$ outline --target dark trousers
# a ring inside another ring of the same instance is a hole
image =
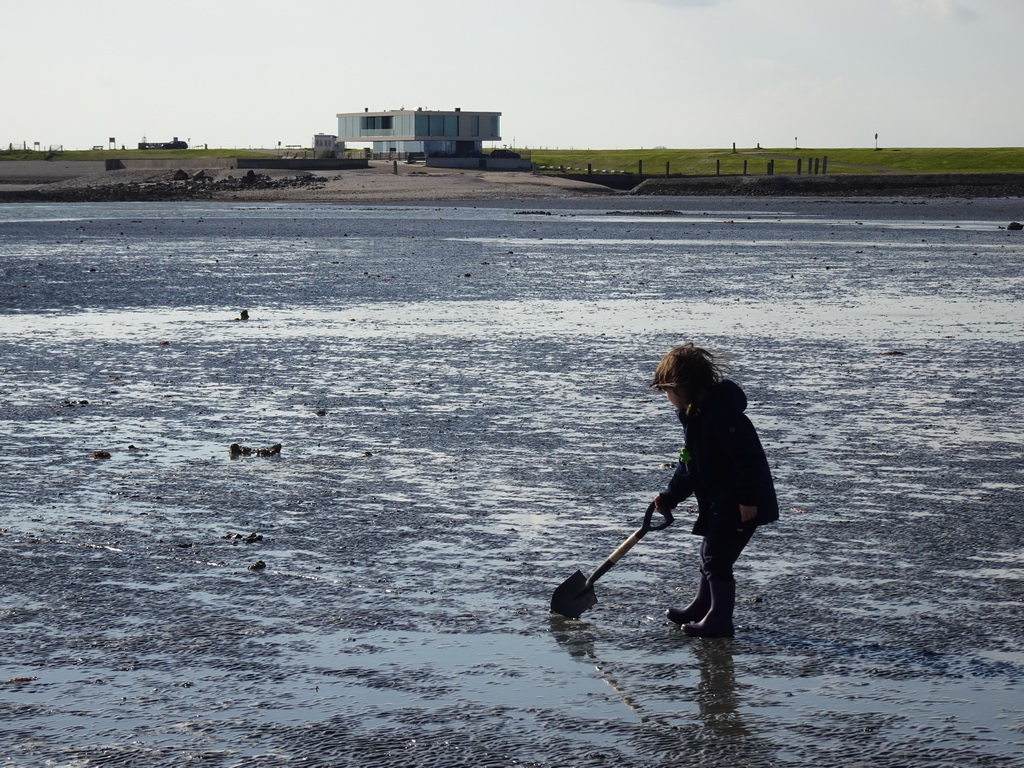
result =
[[[700,570],[703,578],[708,580],[723,583],[734,583],[733,566],[753,535],[756,529],[755,525],[745,525],[742,529],[704,536],[700,551],[701,565]]]

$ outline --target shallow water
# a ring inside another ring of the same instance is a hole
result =
[[[999,227],[1020,216],[1019,201],[812,201],[613,199],[476,206],[192,205],[11,205],[0,207],[0,420],[5,437],[0,534],[0,766],[120,766],[601,766],[1024,765],[1024,582],[1021,514],[1024,328],[1024,239]],[[696,577],[696,544],[686,521],[647,538],[596,585],[600,603],[577,622],[547,615],[551,590],[578,568],[590,573],[637,525],[650,496],[666,481],[682,435],[665,403],[643,385],[660,353],[688,337],[730,353],[777,477],[784,518],[760,532],[740,563],[736,639],[692,641],[661,619],[665,606],[686,602]],[[230,444],[283,446],[279,457],[229,457]]]

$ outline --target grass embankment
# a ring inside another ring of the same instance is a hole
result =
[[[810,163],[827,157],[828,174],[848,173],[1024,173],[1024,148],[958,148],[832,149],[738,149],[735,153],[730,149],[573,150],[523,150],[543,172],[586,173],[589,164],[594,172],[638,173],[641,161],[644,176],[665,175],[667,166],[670,175],[737,175],[744,173],[744,160],[748,176],[767,174],[768,161],[774,160],[774,174],[792,174],[797,172],[797,160],[801,159],[802,173],[808,173]]]
[[[110,159],[182,159],[217,158],[266,158],[269,151],[260,151],[229,149],[142,150],[135,149],[113,150],[36,151],[16,149],[0,149],[0,160],[33,161],[54,161],[58,162],[79,161],[102,161]]]
[[[815,161],[827,158],[828,174],[876,173],[1024,173],[1024,148],[920,148],[872,149],[868,148],[784,149],[757,148],[752,149],[677,149],[583,150],[538,149],[521,151],[524,157],[530,157],[541,172],[562,173],[586,173],[589,165],[596,174],[610,172],[636,174],[642,170],[645,176],[674,175],[699,176],[716,175],[738,175],[744,173],[744,162],[747,175],[766,175],[769,161],[774,161],[774,174],[795,174],[799,158],[802,173],[807,174]],[[275,153],[271,150],[218,149],[157,150],[78,150],[55,152],[0,149],[0,160],[96,161],[111,159],[146,158],[150,159],[259,158]]]

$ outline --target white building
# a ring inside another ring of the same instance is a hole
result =
[[[500,141],[500,112],[464,112],[459,107],[451,111],[417,110],[398,110],[378,112],[338,113],[338,142],[372,142],[374,153],[423,153],[427,155],[465,156],[482,151],[483,142]]]

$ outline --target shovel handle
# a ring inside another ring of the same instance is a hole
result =
[[[596,581],[616,564],[650,530],[662,530],[671,525],[674,520],[671,512],[658,510],[652,502],[646,510],[643,524],[627,538],[595,571],[587,580],[586,585],[590,589]],[[657,525],[652,525],[651,521],[655,510],[664,517],[664,521]]]
[[[653,501],[647,508],[642,526],[647,531],[651,530],[656,531],[662,530],[668,527],[674,522],[674,518],[671,512],[667,510],[664,511],[657,508]],[[656,525],[652,524],[652,519],[655,511],[663,517],[663,521]]]

